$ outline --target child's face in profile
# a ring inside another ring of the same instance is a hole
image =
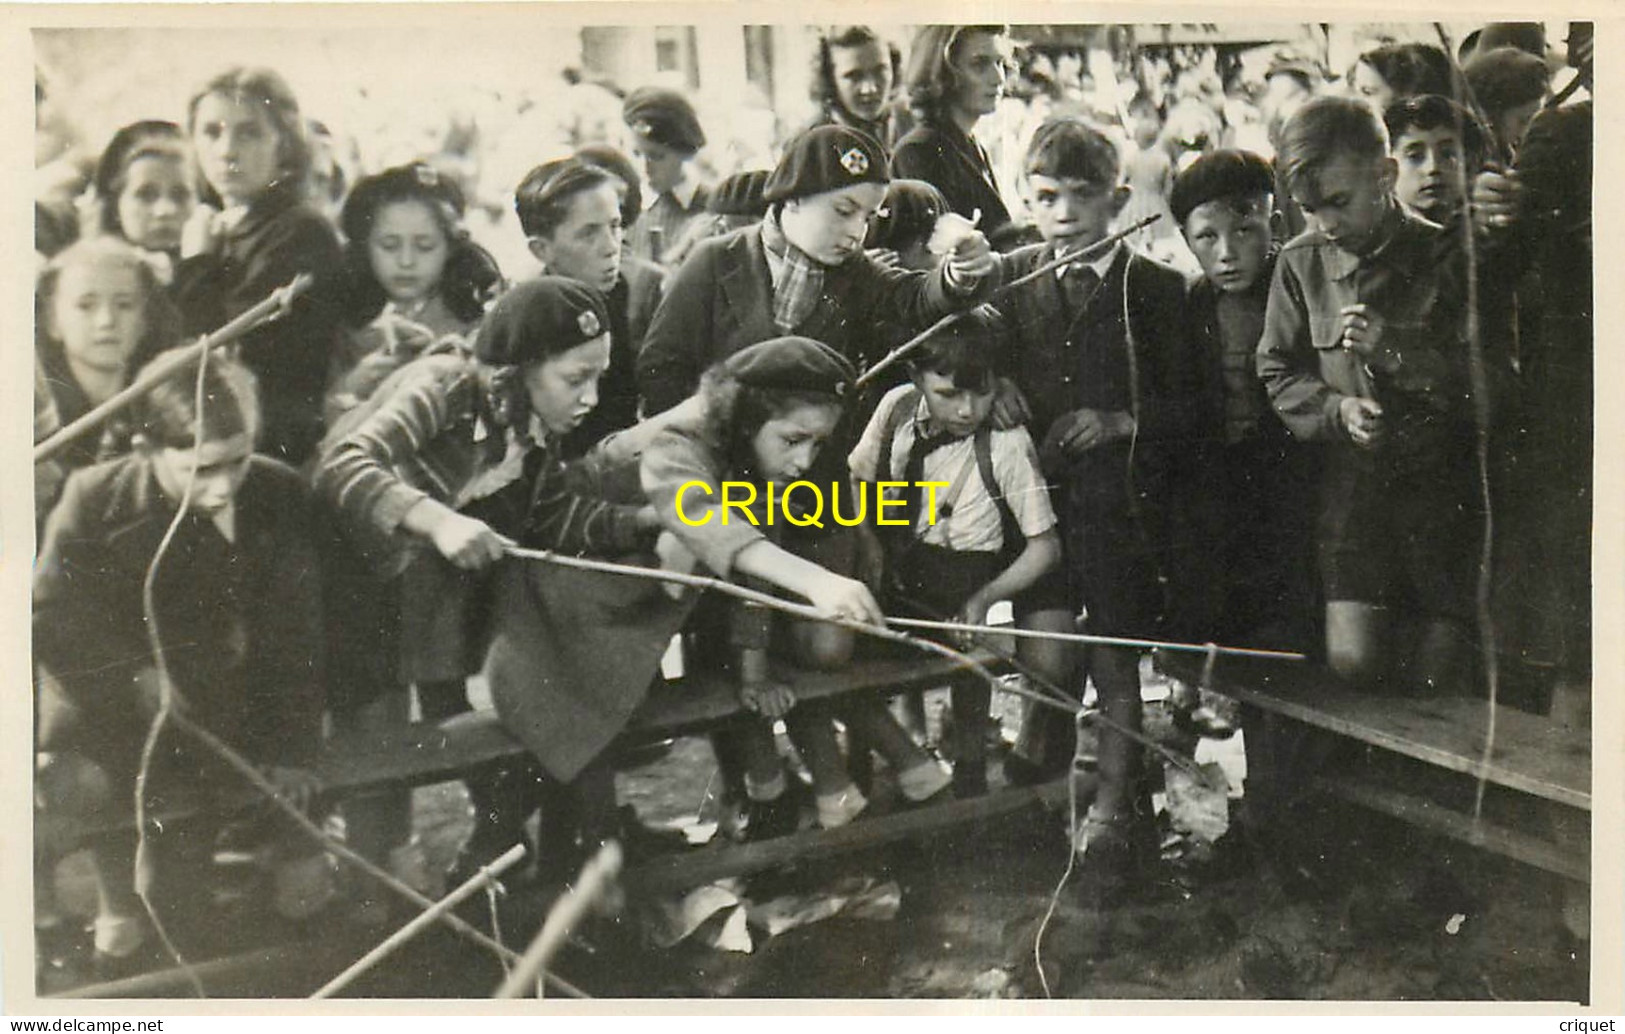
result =
[[[989,419],[994,401],[995,393],[992,383],[977,389],[960,386],[951,375],[923,369],[914,373],[914,380],[922,395],[932,424],[940,431],[957,438],[969,437]]]
[[[155,477],[166,496],[177,505],[186,497],[188,478],[192,479],[189,510],[207,515],[220,513],[230,505],[248,472],[253,449],[251,438],[245,433],[222,439],[206,440],[197,451],[190,446],[148,448],[146,452],[151,461]]]
[[[1346,151],[1336,153],[1332,158],[1294,185],[1292,193],[1311,225],[1335,245],[1359,254],[1372,245],[1387,213],[1396,170],[1395,161],[1385,156],[1375,159]]]
[[[75,263],[60,272],[50,312],[52,334],[60,343],[71,364],[104,373],[121,373],[125,371],[146,329],[145,301],[141,279],[129,263],[105,260]]]
[[[449,252],[448,242],[444,231],[425,201],[406,200],[385,204],[378,211],[367,239],[367,253],[373,274],[389,299],[398,305],[416,304],[430,298],[437,292]]]
[[[193,142],[200,168],[209,183],[228,205],[249,205],[277,182],[281,173],[280,137],[274,124],[264,110],[250,98],[213,93],[199,100],[194,117]]]
[[[1265,268],[1271,239],[1271,200],[1268,194],[1244,198],[1223,198],[1206,202],[1193,209],[1187,217],[1184,229],[1186,241],[1200,264],[1204,275],[1216,288],[1227,293],[1245,293],[1257,283]]]
[[[1029,204],[1040,234],[1047,243],[1070,250],[1075,250],[1093,244],[1108,235],[1112,221],[1128,198],[1128,188],[1112,186],[1080,178],[1058,178],[1034,173],[1027,176]]]
[[[788,240],[815,260],[827,266],[840,266],[863,250],[870,222],[884,200],[885,187],[876,183],[865,182],[787,201],[780,213],[780,224]]]
[[[689,156],[677,150],[655,142],[639,138],[634,140],[632,149],[634,157],[642,162],[645,181],[656,195],[672,190],[683,179],[684,165]]]
[[[598,382],[611,363],[610,335],[605,334],[541,361],[525,364],[522,379],[532,413],[537,416],[550,434],[563,435],[574,429],[598,405]]]
[[[1437,220],[1452,216],[1461,206],[1464,155],[1459,135],[1451,125],[1430,129],[1410,128],[1394,142],[1392,153],[1398,164],[1394,190],[1397,199],[1423,215]]]
[[[836,426],[841,415],[841,407],[837,403],[823,404],[807,401],[764,422],[752,439],[752,449],[757,472],[765,481],[786,484],[802,478],[809,469]]]

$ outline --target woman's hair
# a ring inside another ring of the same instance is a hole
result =
[[[197,395],[198,385],[198,359],[182,362],[177,371],[152,387],[135,405],[132,426],[134,437],[151,449],[186,449],[198,444],[246,435],[254,441],[260,428],[260,405],[255,378],[243,364],[218,354],[210,354],[203,372],[203,403],[200,423]]]
[[[837,48],[852,48],[872,43],[883,48],[889,57],[894,85],[902,81],[902,54],[896,46],[882,39],[872,28],[862,25],[833,26],[820,34],[813,54],[811,79],[809,92],[812,100],[823,110],[840,110],[841,104],[835,80],[831,50]]]
[[[1439,47],[1421,43],[1392,43],[1361,53],[1354,64],[1364,63],[1380,76],[1398,99],[1410,96],[1436,94],[1449,97],[1456,95],[1455,76],[1449,57]],[[1353,71],[1352,65],[1347,76],[1352,81]]]
[[[617,178],[614,173],[574,156],[546,163],[534,169],[524,177],[515,194],[515,209],[526,237],[549,237],[568,216],[571,201],[579,194],[606,184],[613,184]]]
[[[871,224],[865,246],[871,248],[884,248],[902,253],[930,238],[940,217],[951,210],[941,191],[931,183],[919,180],[897,179],[889,183],[882,207]]]
[[[755,467],[753,443],[757,434],[768,421],[807,405],[841,407],[842,399],[824,392],[771,389],[747,385],[731,372],[723,361],[712,365],[702,376],[698,392],[704,404],[704,436],[720,448],[731,471],[752,472]]]
[[[187,132],[195,136],[197,109],[207,96],[219,95],[252,103],[264,112],[278,138],[279,163],[282,175],[273,188],[303,198],[310,172],[312,157],[297,99],[284,79],[276,71],[263,67],[234,66],[212,77],[192,95],[188,105]],[[222,203],[218,193],[200,176],[199,197],[207,203],[218,206]]]
[[[346,238],[345,256],[348,288],[345,299],[348,319],[360,326],[375,318],[388,300],[371,267],[368,242],[375,220],[386,205],[416,201],[430,212],[447,240],[448,256],[437,291],[452,313],[463,322],[477,320],[502,284],[502,274],[491,254],[471,240],[462,222],[465,206],[462,192],[453,181],[425,163],[413,162],[362,178],[351,191],[340,214],[340,226]]]
[[[103,232],[123,237],[125,233],[118,215],[119,201],[127,183],[128,171],[137,159],[160,156],[183,164],[187,159],[186,135],[176,123],[160,120],[143,120],[125,126],[116,131],[99,158],[92,181],[99,210],[99,222]]]
[[[1005,34],[1005,27],[996,25],[926,25],[919,30],[911,45],[904,74],[904,87],[911,112],[921,121],[939,121],[947,115],[946,106],[953,94],[957,77],[952,64],[957,47],[967,34],[982,33],[997,36]]]
[[[50,335],[51,311],[63,272],[77,265],[95,262],[117,262],[134,271],[142,297],[145,331],[129,361],[129,371],[133,374],[159,353],[175,346],[182,337],[182,321],[154,267],[138,249],[119,237],[97,236],[79,240],[55,255],[39,273],[35,295],[36,348],[40,351],[59,351],[63,344]]]
[[[607,144],[590,144],[577,149],[575,157],[588,164],[612,173],[625,184],[626,189],[621,206],[623,230],[630,230],[642,212],[643,202],[639,173],[628,157],[620,150]]]

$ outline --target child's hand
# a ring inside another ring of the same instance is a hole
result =
[[[1031,417],[1031,410],[1024,396],[1011,378],[998,376],[995,381],[995,393],[992,410],[992,422],[995,429],[1006,430],[1026,424]]]
[[[858,526],[856,540],[856,572],[861,581],[873,592],[879,591],[884,579],[885,565],[884,548],[873,527],[866,523]]]
[[[437,521],[431,535],[432,543],[444,558],[459,568],[476,571],[485,569],[503,557],[507,541],[482,521],[452,511]]]
[[[678,538],[669,531],[662,530],[657,538],[654,549],[662,570],[685,574],[693,572],[697,564],[696,558]],[[673,599],[679,599],[685,590],[684,586],[675,582],[662,582],[662,589]]]
[[[1382,436],[1382,407],[1373,400],[1351,396],[1343,399],[1340,404],[1340,417],[1352,441],[1359,446],[1369,448],[1377,444]]]
[[[981,626],[986,625],[988,613],[992,603],[984,597],[982,593],[978,592],[972,594],[960,607],[956,615],[956,621],[961,624]],[[976,633],[962,632],[956,635],[960,649],[970,649],[976,645]]]
[[[301,812],[307,812],[311,803],[322,789],[320,781],[315,774],[306,769],[280,766],[270,766],[266,771],[266,777],[275,789],[278,796]]]
[[[739,696],[741,704],[748,710],[770,719],[780,718],[789,713],[796,703],[795,693],[788,686],[775,682],[757,682],[740,685]]]
[[[823,616],[880,626],[884,624],[884,614],[868,588],[861,582],[825,571],[808,587],[806,594],[815,609]]]
[[[1126,413],[1083,409],[1064,414],[1054,422],[1046,438],[1045,451],[1059,451],[1062,455],[1075,456],[1127,436],[1132,432],[1132,420]]]
[[[870,260],[883,269],[893,270],[903,268],[900,254],[896,250],[887,248],[868,248],[866,253]]]
[[[961,284],[977,281],[993,274],[998,266],[998,260],[987,238],[980,231],[975,231],[960,239],[948,256],[947,267],[950,278],[956,283]]]
[[[1354,352],[1368,362],[1378,357],[1386,323],[1381,315],[1365,304],[1355,304],[1343,307],[1340,311],[1341,325],[1340,341],[1344,347]]]
[[[1479,174],[1472,184],[1470,205],[1475,227],[1479,232],[1506,229],[1516,221],[1522,198],[1522,186],[1517,173],[1491,165]]]

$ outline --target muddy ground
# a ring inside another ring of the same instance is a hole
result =
[[[1165,829],[1165,855],[1132,885],[1103,898],[1081,869],[1056,893],[1068,860],[1062,814],[1035,807],[994,821],[758,877],[743,888],[757,900],[796,894],[810,902],[856,877],[895,884],[900,896],[888,918],[831,917],[770,937],[757,930],[749,953],[707,946],[722,916],[676,947],[650,948],[636,903],[615,920],[594,918],[559,959],[558,972],[595,997],[1022,998],[1393,1000],[1586,1000],[1589,962],[1584,945],[1564,933],[1558,920],[1562,890],[1558,878],[1335,802],[1296,816],[1292,849],[1267,858],[1240,848],[1236,831],[1212,845]],[[705,741],[691,738],[619,776],[621,793],[648,825],[704,831],[714,818],[714,765]],[[503,975],[483,950],[436,931],[351,988],[355,996],[484,997]],[[308,945],[270,953],[260,964],[210,975],[210,994],[258,997],[306,995],[377,938],[341,924],[303,929]],[[465,793],[458,783],[417,790],[415,821],[431,867],[447,864],[470,826]],[[537,925],[547,896],[520,881],[503,902],[498,922],[504,941],[520,949]],[[57,875],[62,904],[82,915],[91,911],[83,871],[70,863]],[[252,922],[253,899],[237,901],[209,925],[220,941]],[[1206,742],[1204,756],[1239,774],[1240,742]],[[75,962],[45,961],[42,986],[71,983]],[[1164,703],[1151,703],[1147,725],[1172,737]],[[478,901],[468,914],[489,928],[488,906]],[[1038,952],[1034,940],[1047,912],[1050,917]],[[929,713],[937,715],[943,701],[927,699]]]

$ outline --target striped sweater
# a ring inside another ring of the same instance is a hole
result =
[[[394,572],[403,568],[414,542],[400,530],[406,514],[426,497],[453,506],[477,480],[492,490],[480,502],[479,515],[501,533],[530,545],[574,553],[613,555],[634,551],[651,536],[637,527],[634,506],[618,505],[575,492],[569,484],[556,440],[520,441],[525,453],[522,468],[513,466],[508,437],[492,420],[475,362],[461,355],[440,353],[413,362],[382,387],[349,429],[330,443],[315,473],[315,490],[340,515],[365,549],[378,555]],[[506,505],[484,505],[500,496]]]

